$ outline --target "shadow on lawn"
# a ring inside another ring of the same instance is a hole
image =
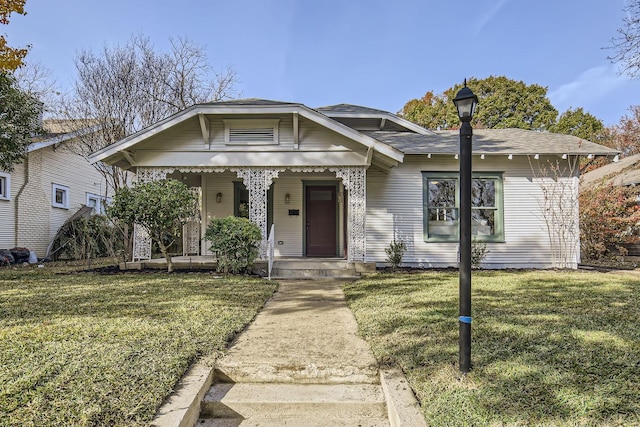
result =
[[[198,306],[202,300],[209,306],[218,304],[227,309],[245,306],[248,299],[261,298],[260,282],[229,279],[222,280],[206,274],[170,275],[161,272],[153,274],[125,274],[114,276],[107,276],[84,273],[57,275],[46,275],[40,274],[16,276],[8,279],[0,275],[0,290],[4,297],[0,302],[0,312],[4,321],[21,322],[36,319],[45,320],[61,316],[116,318],[120,317],[164,319],[178,312],[189,312],[185,308]]]
[[[467,381],[459,382],[456,367],[458,355],[458,274],[445,272],[414,275],[377,276],[346,287],[348,300],[358,320],[362,333],[371,343],[380,361],[402,365],[425,408],[425,412],[457,411],[457,426],[466,422],[513,423],[570,423],[582,420],[590,424],[620,419],[635,422],[640,421],[640,392],[635,385],[640,371],[640,339],[638,328],[640,285],[637,280],[591,274],[556,272],[474,272],[472,297],[473,301],[472,373]],[[469,402],[473,402],[473,408],[464,413]]]

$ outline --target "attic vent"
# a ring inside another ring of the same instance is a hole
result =
[[[271,120],[239,120],[225,120],[225,143],[231,145],[265,145],[278,144],[278,124],[279,120],[275,119]]]

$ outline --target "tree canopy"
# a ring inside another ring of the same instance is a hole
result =
[[[555,123],[558,113],[551,103],[547,96],[547,88],[536,84],[528,85],[521,81],[516,81],[503,76],[491,76],[484,79],[470,78],[467,84],[479,98],[478,108],[472,122],[473,127],[484,128],[497,128],[548,129]],[[425,94],[421,99],[410,100],[403,108],[401,114],[406,118],[430,129],[456,129],[460,124],[455,107],[452,101],[463,85],[458,84],[437,95],[430,91]]]
[[[12,71],[23,65],[23,60],[28,51],[28,47],[21,49],[8,46],[7,41],[4,35],[0,33],[0,70],[7,70]],[[24,8],[26,0],[2,0],[0,3],[0,23],[5,25],[9,23],[9,19],[12,13],[16,13],[26,15]]]
[[[28,145],[32,142],[32,138],[42,132],[40,121],[42,110],[42,104],[38,99],[19,89],[15,77],[7,72],[0,71],[0,170],[12,171],[15,165],[20,163],[27,152]]]
[[[607,145],[620,151],[623,156],[627,156],[636,154],[640,154],[640,105],[629,107],[630,114],[622,117],[617,125],[613,126],[610,130],[610,137],[607,143]]]
[[[621,65],[621,73],[626,73],[632,78],[636,78],[640,76],[640,0],[628,0],[623,9],[624,15],[623,24],[618,30],[618,35],[612,38],[610,49],[613,49],[615,53],[608,58],[613,62]]]
[[[552,125],[549,130],[556,133],[571,135],[594,142],[602,142],[604,138],[604,133],[605,127],[602,121],[586,111],[581,107],[574,109],[570,108],[559,116],[557,122]]]

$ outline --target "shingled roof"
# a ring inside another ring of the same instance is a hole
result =
[[[617,151],[574,136],[518,129],[479,129],[473,131],[473,152],[478,154],[533,155],[537,154],[602,155],[616,155]],[[371,131],[362,132],[379,141],[392,146],[406,154],[455,154],[459,152],[459,131],[435,131],[433,135],[410,134],[403,132]]]

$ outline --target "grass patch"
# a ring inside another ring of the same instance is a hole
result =
[[[0,269],[0,411],[0,425],[130,426],[148,425],[162,402],[193,361],[204,355],[214,355],[225,349],[230,339],[250,321],[275,289],[275,285],[262,280],[243,278],[218,278],[206,273],[140,273],[105,275],[76,271],[70,268],[52,268]]]
[[[461,378],[458,369],[458,272],[429,272],[421,274],[378,274],[345,286],[347,300],[358,321],[361,334],[369,341],[376,356],[383,363],[401,366],[419,400],[426,419],[431,426],[509,425],[559,425],[563,426],[640,425],[640,331],[640,280],[638,276],[597,273],[544,271],[533,272],[474,272],[472,291],[472,372]]]

